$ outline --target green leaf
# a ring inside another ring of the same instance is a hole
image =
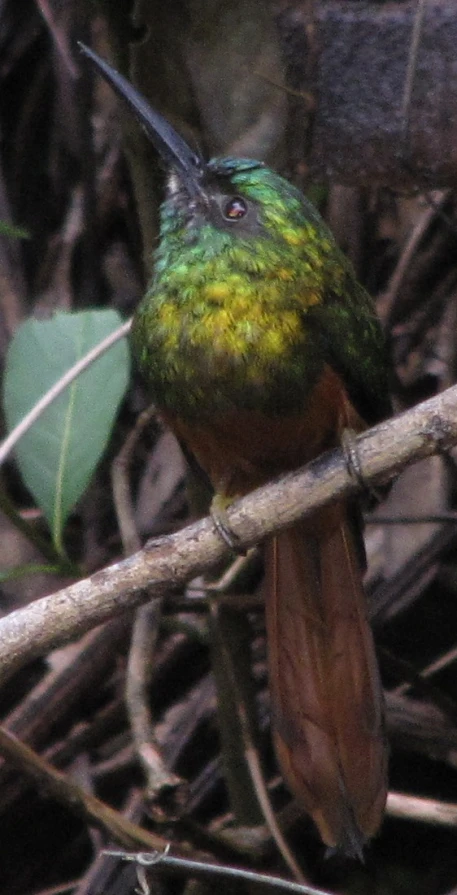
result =
[[[24,577],[40,574],[65,574],[67,570],[63,571],[61,567],[57,565],[31,563],[0,572],[0,583],[18,580]]]
[[[19,467],[26,484],[49,523],[56,548],[63,555],[62,534],[64,524],[71,510],[86,488],[109,439],[118,408],[128,386],[130,366],[128,345],[125,337],[113,346],[80,375],[44,412],[17,445],[16,454]],[[4,405],[8,430],[12,430],[43,395],[65,372],[123,322],[116,311],[87,311],[71,314],[59,312],[49,320],[28,319],[17,331],[9,347],[4,380]]]
[[[4,236],[15,239],[30,239],[30,233],[24,229],[0,220],[0,236]]]

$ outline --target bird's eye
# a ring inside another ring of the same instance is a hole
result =
[[[248,206],[245,200],[239,196],[234,196],[226,201],[222,208],[222,212],[225,219],[229,221],[237,221],[243,218],[247,214]]]

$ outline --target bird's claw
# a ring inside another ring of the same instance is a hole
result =
[[[356,440],[356,434],[354,430],[350,428],[344,428],[341,434],[341,445],[345,459],[347,471],[351,478],[365,491],[370,491],[369,486],[364,477]]]
[[[216,530],[220,537],[229,548],[236,554],[242,556],[246,556],[246,550],[240,545],[240,541],[238,536],[231,527],[227,515],[227,503],[219,495],[215,495],[212,502],[210,513],[212,519]]]

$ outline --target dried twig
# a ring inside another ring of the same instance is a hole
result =
[[[156,600],[139,608],[137,612],[133,629],[131,645],[128,662],[125,698],[135,750],[146,777],[146,794],[148,799],[156,800],[165,794],[167,805],[173,814],[179,809],[185,793],[185,783],[179,776],[170,771],[166,764],[156,738],[153,720],[149,706],[149,688],[153,673],[154,664],[154,655],[161,615],[161,600]]]
[[[70,655],[60,662],[57,668],[49,672],[6,717],[3,722],[8,730],[35,748],[43,746],[58,715],[61,724],[73,711],[77,702],[86,696],[90,689],[96,687],[115,661],[116,649],[125,638],[123,619],[118,619],[98,630],[94,630],[83,638],[76,648],[72,647]],[[19,780],[7,783],[11,768],[0,758],[0,810],[4,811],[6,806],[17,794],[24,782]]]
[[[414,82],[416,77],[418,57],[424,18],[427,0],[417,0],[417,4],[415,12],[409,52],[407,69],[402,100],[402,150],[405,154],[409,133],[411,110]]]
[[[0,727],[0,751],[5,758],[29,777],[50,795],[80,814],[91,824],[100,827],[117,841],[128,847],[142,847],[163,850],[167,845],[167,841],[156,834],[146,830],[133,823],[108,805],[82,789],[69,778],[54,768],[46,761],[5,729]],[[190,849],[182,848],[183,853],[190,853]]]
[[[305,882],[304,877],[292,851],[289,847],[278,824],[271,803],[262,769],[257,746],[256,716],[252,688],[248,666],[247,634],[244,615],[233,612],[227,607],[220,606],[214,598],[210,602],[210,629],[212,645],[212,665],[218,691],[218,708],[221,743],[226,779],[232,806],[238,824],[258,824],[263,820],[285,863],[297,881]]]
[[[73,79],[77,78],[78,73],[70,51],[68,34],[64,26],[57,21],[57,17],[54,10],[48,0],[37,0],[37,6],[47,25],[57,51],[62,59],[69,74]]]
[[[426,680],[457,660],[457,647],[454,646],[444,654],[421,670],[418,674],[419,681],[420,679]],[[393,693],[398,696],[405,694],[410,689],[411,683],[407,681],[396,687]]]
[[[129,472],[135,449],[139,438],[155,414],[155,407],[151,405],[140,414],[134,427],[128,435],[121,449],[118,453],[113,462],[111,470],[111,476],[113,495],[117,520],[119,527],[125,556],[130,555],[141,547],[141,543],[135,522],[129,479]]]
[[[457,827],[457,804],[446,803],[438,800],[416,797],[394,792],[390,792],[388,797],[387,804],[387,812],[389,815],[409,820],[421,821],[425,823],[449,827]]]
[[[415,256],[419,246],[427,231],[439,211],[441,211],[451,192],[446,190],[441,193],[435,205],[428,204],[417,220],[402,250],[397,263],[384,292],[377,300],[377,309],[382,320],[388,320],[401,289],[407,272]]]
[[[327,891],[299,883],[287,881],[278,877],[223,865],[219,865],[182,858],[178,858],[168,853],[168,848],[163,853],[157,852],[149,854],[140,852],[136,854],[109,851],[107,853],[125,860],[133,861],[140,867],[146,869],[158,865],[171,872],[187,873],[192,878],[220,877],[239,880],[240,882],[253,883],[266,887],[294,893],[298,895],[331,895]],[[141,890],[146,893],[150,892],[149,887]],[[141,880],[146,879],[142,873]]]
[[[168,797],[172,790],[178,801],[182,792],[183,780],[167,768],[156,740],[152,716],[149,706],[149,688],[152,678],[154,654],[161,618],[161,601],[156,600],[138,608],[134,622],[127,669],[125,699],[136,753],[146,775],[148,799],[156,799],[165,791]],[[128,473],[139,437],[154,415],[155,410],[152,404],[140,415],[134,428],[129,434],[112,465],[112,482],[116,512],[125,554],[129,555],[142,547],[135,522]]]

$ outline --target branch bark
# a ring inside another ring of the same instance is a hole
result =
[[[81,635],[91,628],[150,599],[160,597],[218,563],[229,551],[215,530],[212,519],[206,518],[173,535],[161,537],[147,543],[143,550],[52,595],[39,599],[25,608],[15,611],[0,621],[0,677],[3,681],[26,662]],[[343,453],[338,449],[326,453],[302,469],[291,473],[236,502],[228,509],[228,520],[243,547],[247,548],[335,499],[356,491],[357,487],[349,474]],[[356,439],[362,471],[366,482],[381,483],[391,478],[410,462],[450,448],[457,443],[457,385],[397,417],[368,430]]]

